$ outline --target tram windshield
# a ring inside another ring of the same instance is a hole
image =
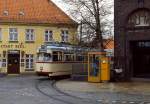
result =
[[[38,59],[36,60],[41,61],[52,61],[52,57],[50,53],[42,53],[38,54]]]

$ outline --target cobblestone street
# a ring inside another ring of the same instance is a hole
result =
[[[67,83],[61,81],[56,83],[56,86],[54,79],[53,81],[47,78],[40,77],[34,76],[21,75],[19,76],[9,76],[1,78],[0,79],[0,104],[150,104],[150,94],[148,93],[139,94],[139,92],[132,93],[126,92],[117,91],[113,92],[112,90],[112,92],[104,90],[100,91],[91,91],[87,92],[83,90],[84,91],[77,91],[76,89],[72,90],[68,87],[67,88]],[[82,88],[83,89],[84,89],[84,85],[82,84],[80,84]],[[72,83],[67,81],[69,83],[73,85],[74,85],[72,81]],[[66,87],[66,89],[63,88],[64,84]],[[80,86],[76,83],[77,85],[75,86]]]

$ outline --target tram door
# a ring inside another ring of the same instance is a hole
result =
[[[88,55],[88,81],[91,82],[101,82],[100,71],[101,63],[100,65],[101,61],[100,59],[101,55],[100,54],[90,53]]]

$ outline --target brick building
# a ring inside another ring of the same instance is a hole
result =
[[[150,1],[148,0],[115,0],[115,65],[113,65],[117,68],[122,68],[123,70],[123,75],[125,80],[128,80],[134,77],[143,78],[150,78]]]

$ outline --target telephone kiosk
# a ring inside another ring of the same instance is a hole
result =
[[[105,82],[110,80],[110,66],[108,57],[105,56],[107,55],[103,52],[89,52],[88,55],[88,81],[91,82]]]

